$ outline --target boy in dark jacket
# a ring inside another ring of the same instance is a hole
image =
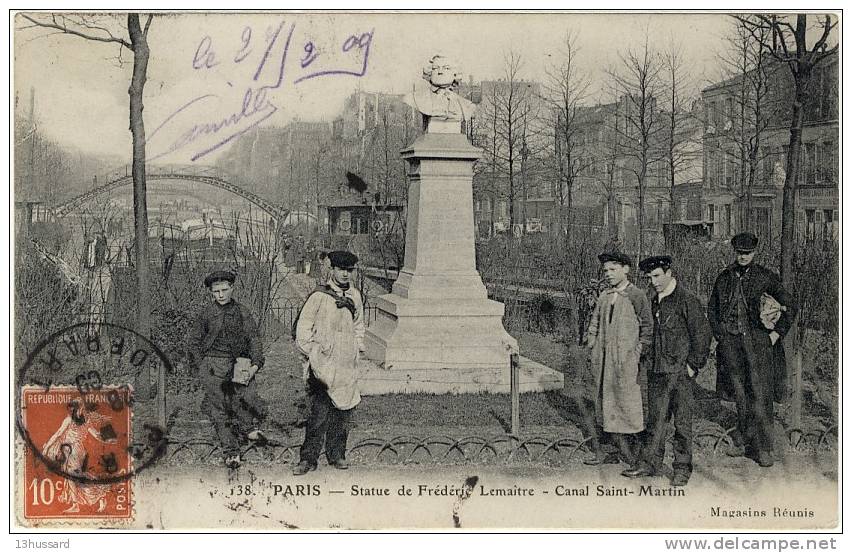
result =
[[[192,338],[193,354],[205,395],[202,402],[202,410],[209,418],[225,455],[225,464],[230,468],[237,468],[241,464],[240,451],[240,440],[245,439],[262,441],[266,438],[256,427],[256,423],[266,418],[266,403],[258,396],[254,376],[264,363],[262,344],[256,324],[248,309],[231,298],[236,275],[227,271],[216,271],[206,276],[204,283],[212,295],[212,303],[200,313],[196,321]],[[234,378],[235,361],[239,358],[249,359],[248,377]]]
[[[631,478],[656,475],[660,471],[664,457],[669,418],[673,420],[675,429],[672,486],[686,486],[692,472],[692,456],[693,380],[706,362],[711,341],[711,330],[703,308],[697,297],[687,290],[674,278],[671,268],[672,259],[668,256],[653,256],[640,261],[639,268],[650,277],[653,292],[649,294],[654,323],[652,344],[642,362],[647,373],[648,417],[645,444],[639,462],[621,474]]]

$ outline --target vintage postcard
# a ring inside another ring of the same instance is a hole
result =
[[[13,390],[14,524],[23,529],[258,530],[598,530],[832,531],[840,525],[839,453],[840,13],[560,12],[20,12],[12,13],[14,132]]]

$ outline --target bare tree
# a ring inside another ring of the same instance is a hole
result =
[[[498,175],[498,156],[497,152],[498,144],[497,126],[498,122],[498,114],[496,109],[491,108],[484,102],[474,119],[470,133],[471,143],[483,149],[484,156],[475,163],[473,179],[474,194],[478,197],[487,199],[489,208],[489,236],[494,236],[497,204],[502,197],[502,193]]]
[[[629,49],[619,55],[620,65],[607,71],[611,79],[611,87],[616,99],[615,131],[618,138],[618,149],[627,162],[627,168],[635,177],[638,190],[637,224],[638,228],[637,247],[637,259],[643,255],[645,197],[648,177],[654,166],[664,158],[661,137],[664,127],[664,118],[657,105],[657,99],[662,91],[660,80],[662,65],[659,57],[649,44],[649,33],[647,30],[644,42],[639,50]]]
[[[521,56],[512,50],[504,54],[504,77],[498,81],[482,82],[482,92],[481,119],[491,123],[490,134],[486,139],[493,147],[485,149],[486,163],[492,166],[494,177],[492,183],[496,183],[501,177],[505,178],[508,185],[507,197],[509,206],[510,229],[514,229],[516,214],[518,164],[526,170],[526,159],[531,155],[531,148],[540,148],[539,131],[533,124],[538,115],[535,90],[532,83],[521,79],[523,67]],[[525,171],[521,171],[522,178],[526,177]]]
[[[600,140],[596,142],[595,152],[593,152],[595,163],[602,170],[593,173],[595,182],[602,190],[605,201],[607,228],[607,237],[612,243],[618,238],[618,230],[616,218],[616,205],[617,201],[616,190],[620,183],[620,177],[622,170],[618,144],[618,138],[615,132],[615,122],[607,123],[605,118],[618,116],[614,110],[611,114],[607,109],[596,105],[594,112],[590,112],[590,118],[596,113],[604,118],[600,123]]]
[[[732,157],[736,164],[739,183],[738,197],[745,202],[740,214],[740,228],[750,230],[753,223],[751,218],[753,190],[756,184],[760,162],[772,154],[763,145],[763,139],[777,109],[771,93],[772,74],[777,68],[777,64],[772,64],[765,53],[771,42],[771,33],[768,28],[749,30],[743,22],[735,17],[733,27],[727,39],[727,52],[720,56],[723,66],[723,76],[730,85],[732,93],[728,98],[731,113],[726,113],[729,122],[715,128],[720,140],[719,154]]]
[[[681,45],[672,39],[662,54],[662,77],[663,107],[662,154],[669,194],[668,222],[673,222],[674,218],[675,193],[677,180],[693,161],[694,140],[693,133],[695,126],[694,115],[691,108],[691,95],[688,89],[691,76],[685,66]]]
[[[554,189],[559,208],[558,214],[555,219],[557,240],[561,240],[563,236],[563,224],[562,209],[566,207],[565,220],[569,243],[573,220],[573,196],[575,184],[578,176],[589,167],[591,158],[580,156],[581,145],[578,139],[583,132],[584,122],[580,116],[581,104],[585,100],[590,84],[590,76],[578,68],[577,57],[580,49],[577,45],[578,34],[569,30],[564,37],[559,60],[546,70],[547,78],[545,93],[551,112],[554,141],[553,160],[557,177]]]
[[[143,115],[143,96],[150,50],[147,38],[153,15],[149,14],[143,27],[140,23],[140,16],[136,13],[128,13],[126,21],[127,39],[110,30],[110,25],[115,23],[115,16],[102,16],[50,14],[20,14],[31,25],[25,25],[21,29],[50,29],[61,34],[118,46],[118,59],[121,64],[121,50],[126,49],[133,53],[133,68],[131,81],[128,89],[129,99],[129,126],[132,137],[132,166],[134,213],[135,251],[136,261],[135,266],[137,297],[136,330],[143,336],[150,336],[151,299],[148,254],[148,230],[146,184],[146,139]]]
[[[793,84],[793,92],[791,100],[790,137],[785,166],[785,177],[783,189],[780,275],[784,286],[789,290],[795,290],[795,208],[802,144],[801,140],[806,104],[812,92],[812,77],[816,66],[825,59],[838,51],[838,45],[829,46],[829,40],[837,22],[829,15],[821,16],[815,28],[817,39],[808,46],[808,16],[804,14],[789,15],[746,15],[736,17],[756,40],[767,31],[772,35],[772,42],[764,47],[765,52],[789,68]],[[794,323],[795,329],[792,333],[794,339],[795,362],[788,359],[788,373],[793,375],[793,390],[792,407],[794,424],[798,426],[801,421],[802,385],[802,353],[799,343],[802,337],[801,325]]]
[[[811,79],[814,69],[821,61],[837,52],[838,45],[829,47],[828,42],[837,23],[830,15],[821,16],[817,27],[817,40],[808,45],[808,14],[790,15],[757,15],[736,16],[756,39],[768,31],[773,39],[764,46],[764,51],[789,68],[793,83],[793,89],[790,124],[790,139],[786,157],[782,209],[781,266],[781,277],[785,286],[791,286],[793,278],[793,259],[795,252],[795,203],[801,151],[801,139],[805,105],[811,92]]]

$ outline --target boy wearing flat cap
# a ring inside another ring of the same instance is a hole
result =
[[[738,423],[738,437],[742,442],[728,455],[749,457],[763,467],[773,466],[772,437],[774,421],[773,399],[779,402],[784,400],[786,385],[786,369],[782,339],[789,330],[798,310],[792,295],[785,290],[779,277],[767,268],[753,262],[758,240],[755,235],[747,232],[732,237],[731,243],[736,255],[735,262],[720,273],[715,283],[708,307],[708,316],[717,342],[717,393],[723,398],[733,398],[736,403]]]
[[[693,380],[704,365],[708,356],[712,333],[704,309],[697,297],[674,278],[671,267],[672,259],[668,256],[653,256],[640,261],[639,268],[650,278],[651,286],[649,292],[653,324],[653,342],[642,360],[647,376],[648,413],[644,449],[637,464],[621,473],[626,477],[635,478],[659,474],[664,458],[669,419],[673,420],[675,428],[672,486],[686,486],[692,472],[692,428]]]
[[[232,298],[235,275],[228,271],[213,271],[203,281],[211,295],[212,303],[200,313],[196,321],[192,338],[193,356],[204,391],[202,410],[212,423],[217,438],[224,452],[226,466],[233,469],[241,466],[240,445],[243,440],[261,441],[266,438],[257,428],[257,424],[266,418],[267,411],[265,402],[258,396],[254,375],[264,364],[263,348],[255,321],[247,308]],[[246,374],[239,378],[235,377],[235,363],[246,366]]]
[[[632,262],[628,256],[619,252],[602,254],[598,256],[610,288],[600,294],[588,329],[587,342],[592,349],[592,371],[595,377],[596,391],[596,426],[611,437],[619,447],[622,459],[632,465],[635,461],[638,434],[644,430],[644,413],[640,383],[639,364],[641,355],[651,344],[653,328],[649,302],[645,294],[627,279]],[[619,463],[619,456],[613,452],[605,453],[601,447],[600,440],[595,441],[595,458],[587,460],[586,464]]]
[[[350,283],[352,272],[358,261],[358,257],[348,251],[332,251],[327,255],[331,268],[331,274],[326,284],[313,292],[307,299],[298,317],[295,334],[296,345],[302,354],[307,377],[307,385],[310,402],[310,412],[305,428],[305,439],[300,451],[300,461],[293,471],[294,475],[299,476],[316,469],[318,458],[324,442],[328,464],[338,469],[348,469],[345,456],[350,420],[355,407],[360,403],[356,362],[364,347],[365,326],[362,294]]]

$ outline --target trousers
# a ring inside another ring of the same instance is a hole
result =
[[[327,392],[327,387],[310,372],[307,384],[310,412],[305,428],[305,438],[300,450],[300,460],[316,466],[324,441],[326,457],[329,463],[345,458],[346,447],[352,413],[355,409],[341,410],[335,407]]]
[[[214,431],[226,457],[239,454],[240,446],[247,434],[267,417],[267,403],[258,395],[256,380],[252,379],[248,385],[234,384],[231,379],[232,362],[229,358],[203,357],[199,367],[199,376],[204,392],[202,403],[202,411],[212,423]]]
[[[751,338],[740,335],[727,335],[718,342],[717,349],[724,365],[728,370],[737,409],[737,426],[745,447],[753,453],[761,451],[772,452],[772,435],[774,422],[773,385],[771,378],[771,368],[772,355],[771,346],[767,337],[762,341],[763,336]]]
[[[672,467],[675,473],[682,473],[688,476],[692,473],[692,451],[693,433],[692,424],[694,400],[693,385],[688,376],[683,373],[676,374],[648,372],[648,421],[645,445],[643,449],[643,460],[657,470],[662,466],[670,419],[674,424],[673,452],[674,456]]]

